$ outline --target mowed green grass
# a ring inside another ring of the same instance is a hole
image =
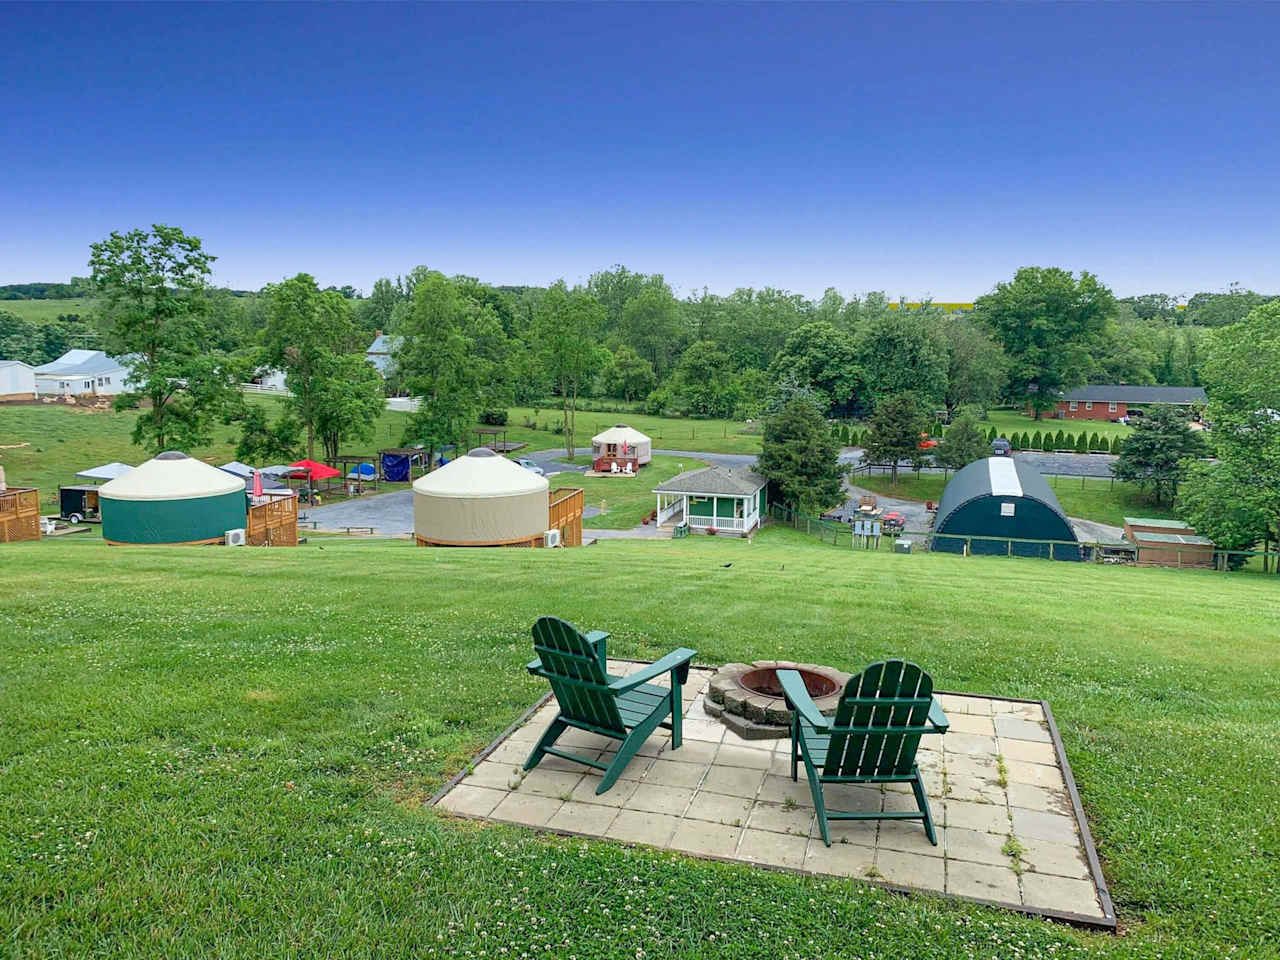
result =
[[[1045,476],[1067,516],[1123,527],[1124,516],[1173,517],[1171,506],[1155,503],[1152,495],[1133,483],[1096,478]],[[888,475],[857,475],[851,482],[880,494],[907,499],[939,502],[945,487],[944,475],[923,473],[918,476],[905,472],[899,474],[899,484],[892,484]]]
[[[1013,559],[900,556],[835,550],[776,527],[749,543],[721,538],[605,545],[566,551],[420,550],[404,544],[332,540],[299,549],[111,548],[85,541],[0,546],[0,921],[6,955],[35,957],[470,956],[777,958],[1271,957],[1280,933],[1280,750],[1280,606],[1272,583],[1205,572],[1123,569]],[[853,881],[810,878],[444,818],[421,802],[546,690],[525,672],[531,620],[546,611],[613,632],[612,653],[648,658],[687,643],[704,663],[783,656],[856,667],[893,654],[927,664],[940,688],[1048,699],[1059,724],[1125,932],[1114,938],[932,896],[899,897]]]
[[[1073,437],[1080,433],[1087,433],[1091,435],[1095,432],[1109,440],[1113,436],[1127,436],[1134,428],[1122,424],[1106,421],[1055,419],[1048,416],[1038,422],[1019,411],[1008,409],[993,409],[988,412],[987,420],[982,421],[984,428],[995,427],[1001,435],[1007,436],[1013,432],[1027,432],[1033,435],[1037,431],[1051,430],[1055,433],[1061,429],[1064,433]]]
[[[633,413],[578,412],[576,421],[575,447],[589,447],[592,436],[618,423],[624,423],[651,436],[653,449],[688,450],[701,452],[757,454],[761,451],[760,425],[736,421],[709,419],[666,418]],[[536,412],[530,408],[516,407],[509,410],[508,428],[510,439],[530,442],[533,449],[563,448],[564,438],[549,429],[564,418],[559,408],[539,408]],[[528,419],[537,423],[541,429],[531,430],[523,426]]]
[[[8,312],[29,321],[44,322],[55,320],[61,314],[77,314],[84,317],[93,309],[93,301],[88,298],[65,298],[61,299],[27,300],[0,300],[0,312]]]
[[[602,507],[606,512],[583,521],[586,528],[628,529],[639,525],[644,517],[656,507],[656,495],[652,492],[653,488],[681,472],[705,466],[705,462],[693,459],[658,455],[653,457],[650,463],[639,470],[635,477],[589,477],[566,474],[549,478],[552,488],[560,484],[584,487],[584,506]]]

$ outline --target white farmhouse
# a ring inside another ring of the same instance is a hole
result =
[[[111,396],[127,390],[128,370],[122,362],[99,350],[72,349],[55,361],[36,367],[34,371],[37,392],[42,396],[87,395]]]

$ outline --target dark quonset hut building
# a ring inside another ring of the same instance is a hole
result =
[[[944,490],[936,516],[931,550],[962,553],[967,545],[972,554],[1025,556],[1079,561],[1082,557],[1076,536],[1054,493],[1039,472],[1032,467],[1009,457],[991,457],[971,463],[956,473]],[[1056,543],[1022,543],[1015,540],[1068,541]],[[966,539],[972,537],[1017,538],[1001,540]]]

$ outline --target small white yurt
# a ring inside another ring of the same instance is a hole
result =
[[[635,458],[637,465],[644,465],[651,461],[651,438],[637,430],[624,424],[617,424],[592,438],[592,461],[600,458],[619,459]]]
[[[178,451],[163,453],[101,486],[98,491],[104,540],[118,544],[200,544],[222,541],[228,530],[245,528],[247,512],[244,480]]]
[[[413,482],[415,539],[418,545],[468,546],[537,545],[549,527],[549,484],[546,479],[487,448],[477,448]]]

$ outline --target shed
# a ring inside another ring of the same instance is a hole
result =
[[[651,438],[639,431],[624,424],[617,424],[592,437],[592,453],[593,469],[597,472],[612,472],[612,464],[616,463],[620,469],[629,464],[633,471],[651,461]]]
[[[0,359],[0,402],[13,401],[35,400],[37,395],[34,368],[22,361]]]
[[[1136,549],[1136,562],[1141,565],[1180,567],[1212,567],[1215,563],[1215,544],[1208,538],[1197,535],[1194,528],[1182,521],[1173,519],[1125,517],[1124,534]]]
[[[115,544],[197,544],[222,542],[227,531],[245,527],[247,512],[244,480],[175,450],[160,454],[121,477],[108,482],[99,489],[104,541]]]
[[[123,361],[109,356],[100,350],[73,349],[65,353],[56,360],[36,367],[34,371],[38,393],[42,396],[75,395],[95,395],[108,396],[124,392],[128,387],[129,371]]]
[[[1024,462],[1008,457],[989,457],[972,463],[957,472],[945,488],[937,511],[931,549],[946,552],[1034,557],[1077,561],[1082,559],[1077,537],[1051,488],[1038,471]]]
[[[421,546],[489,546],[508,545],[533,546],[541,543],[550,526],[549,481],[482,446],[473,450],[415,481],[413,485],[415,541]]]

